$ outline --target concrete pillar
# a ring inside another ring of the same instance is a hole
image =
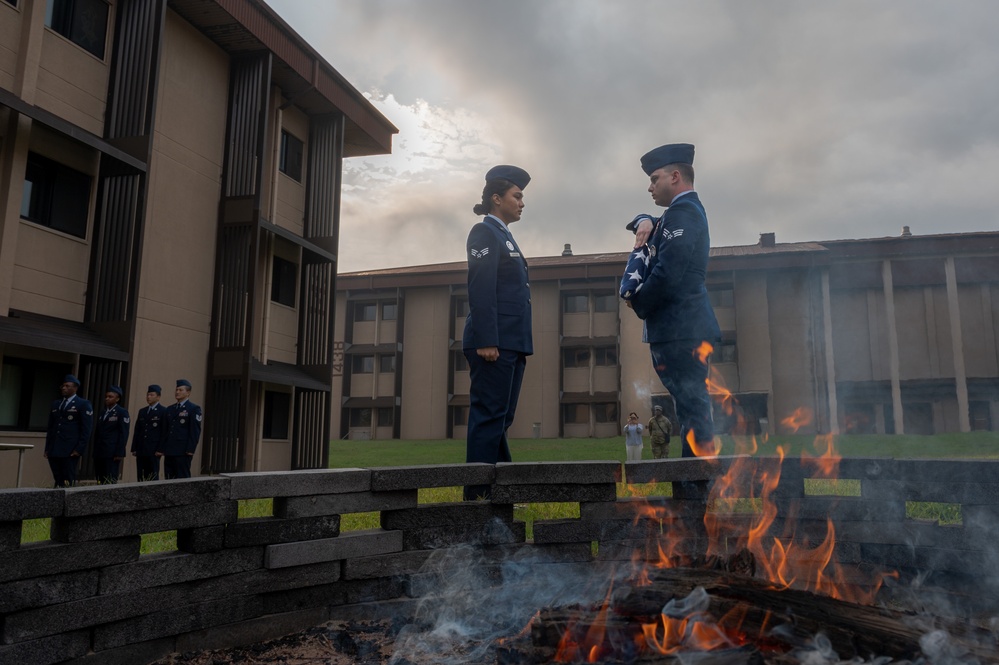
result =
[[[894,428],[896,434],[904,434],[903,413],[900,390],[898,341],[895,314],[893,291],[893,282],[891,261],[886,259],[882,263],[882,276],[888,337],[889,355],[889,365],[893,411]]]
[[[958,406],[958,424],[961,432],[970,432],[970,422],[966,371],[964,357],[962,331],[954,259],[950,256],[945,259],[946,286],[954,364],[955,381]]]
[[[828,269],[822,269],[821,277],[824,346],[825,350],[826,384],[829,414],[829,434],[839,434],[838,403],[836,385],[833,338],[831,320],[831,302]]]

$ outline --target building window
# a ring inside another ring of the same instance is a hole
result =
[[[295,302],[297,279],[297,268],[296,263],[274,255],[272,265],[271,301],[290,307],[295,307]]]
[[[359,409],[349,409],[349,421],[350,427],[370,427],[372,422],[372,408],[361,408]]]
[[[452,422],[454,426],[466,426],[468,421],[469,406],[456,406],[452,408],[453,418]]]
[[[990,411],[990,405],[988,401],[970,401],[969,404],[970,427],[972,431],[992,431],[992,423]]]
[[[393,321],[397,319],[397,315],[398,307],[396,303],[383,303],[381,306],[381,319],[384,321]]]
[[[589,405],[585,404],[563,404],[564,416],[564,424],[589,424]]]
[[[614,312],[618,311],[618,296],[613,293],[594,293],[594,312]]]
[[[616,366],[618,363],[618,358],[617,349],[614,347],[599,347],[594,350],[595,366]]]
[[[17,0],[6,0],[7,3],[13,5],[11,6],[17,7]]]
[[[391,373],[395,372],[396,366],[396,358],[394,354],[379,355],[379,373]]]
[[[737,362],[737,346],[735,340],[722,340],[720,344],[712,351],[711,358],[713,362],[726,363],[733,363]]]
[[[844,406],[845,434],[874,434],[876,425],[874,410],[874,404],[852,403]]]
[[[103,0],[48,0],[45,21],[45,25],[100,59],[104,59],[109,10],[108,4]]]
[[[290,422],[291,394],[285,392],[265,391],[264,398],[264,407],[262,439],[273,439],[288,440],[290,432]]]
[[[302,179],[302,166],[303,162],[304,146],[303,142],[296,137],[282,129],[280,151],[279,170],[300,183]]]
[[[73,370],[70,364],[54,363],[6,357],[0,370],[0,430],[25,431],[46,431],[52,401],[59,397],[58,389],[64,376]]]
[[[563,313],[584,313],[588,312],[588,296],[584,294],[567,294],[563,296]]]
[[[469,307],[469,302],[467,297],[460,297],[455,299],[455,314],[456,318],[466,318],[470,310]]]
[[[710,303],[713,308],[730,308],[734,307],[734,291],[732,287],[728,286],[729,287],[709,288],[708,293]]]
[[[394,425],[395,415],[395,410],[392,408],[380,408],[376,410],[377,412],[377,423],[379,427],[390,427]]]
[[[467,358],[462,351],[453,351],[454,357],[454,371],[469,371],[469,366]]]
[[[563,364],[565,368],[589,368],[590,352],[589,348],[568,348],[563,350]]]
[[[354,311],[355,315],[353,320],[357,321],[375,321],[377,312],[377,307],[375,303],[356,303]]]
[[[352,357],[352,372],[358,374],[370,374],[374,372],[374,365],[375,357],[372,355],[356,355]]]
[[[29,152],[27,161],[20,216],[28,221],[81,238],[86,238],[92,177],[37,154]]]
[[[618,407],[616,403],[595,403],[593,407],[596,423],[618,423]]]

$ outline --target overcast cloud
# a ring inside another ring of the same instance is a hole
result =
[[[391,155],[346,160],[340,243],[340,272],[461,260],[486,170],[497,163],[517,164],[531,173],[523,219],[511,228],[527,258],[558,255],[569,242],[575,254],[629,250],[625,224],[638,212],[660,213],[651,200],[638,157],[651,148],[670,141],[695,143],[696,187],[708,212],[713,246],[754,244],[762,232],[776,232],[778,242],[893,236],[908,224],[914,234],[997,230],[999,214],[999,3],[994,0],[797,2],[789,0],[674,1],[657,0],[268,0],[278,13],[399,128]]]

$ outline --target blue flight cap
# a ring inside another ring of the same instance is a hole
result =
[[[155,392],[158,395],[162,393],[162,391],[161,386],[154,384],[150,384],[147,389],[147,393],[151,392]]]
[[[485,180],[487,181],[500,178],[505,179],[518,186],[521,190],[525,189],[531,179],[530,175],[524,170],[518,167],[509,165],[499,165],[492,168],[486,173]]]
[[[67,374],[64,378],[63,383],[74,383],[78,388],[81,384],[79,380],[75,376],[71,374]]]
[[[184,379],[178,379],[176,383],[176,387],[180,387],[184,386],[188,388],[192,388],[192,385],[188,380]]]
[[[121,397],[123,393],[121,388],[119,386],[115,385],[110,385],[108,388],[108,392],[112,392],[117,394],[120,398]]]
[[[648,152],[641,157],[641,165],[646,174],[650,175],[658,169],[671,164],[683,164],[692,165],[694,157],[694,145],[685,143],[663,145]]]

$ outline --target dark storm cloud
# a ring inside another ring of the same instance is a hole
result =
[[[391,219],[417,218],[394,237],[406,247],[393,255],[343,261],[348,270],[461,259],[471,200],[477,198],[482,172],[496,161],[518,163],[533,173],[524,220],[513,229],[528,256],[555,255],[569,241],[577,254],[628,246],[623,224],[638,212],[655,212],[637,159],[646,150],[663,142],[688,141],[697,144],[697,186],[707,207],[715,246],[754,243],[760,232],[777,231],[778,242],[895,235],[907,224],[916,234],[997,229],[999,190],[991,181],[999,169],[999,44],[999,4],[988,0],[955,2],[723,2],[508,0],[502,3],[459,0],[273,1],[274,7],[352,83],[380,103],[389,95],[404,108],[426,102],[429,113],[461,111],[469,122],[452,117],[424,153],[443,150],[451,135],[458,148],[435,163],[427,153],[419,170],[396,163],[400,155],[352,163],[353,199],[344,215],[343,243],[400,228]]]

